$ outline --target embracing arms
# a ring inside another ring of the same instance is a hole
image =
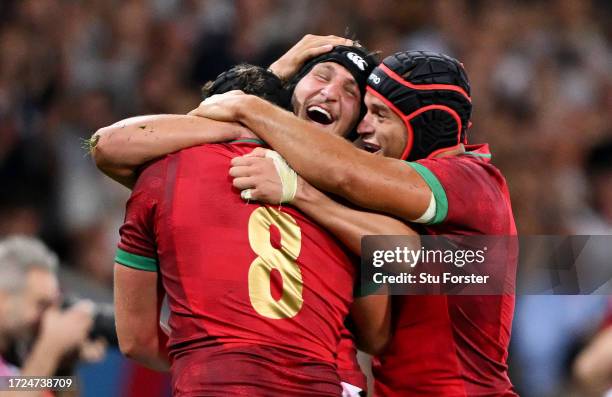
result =
[[[341,241],[355,254],[361,255],[361,237],[369,235],[416,235],[413,229],[404,222],[389,216],[339,203],[314,187],[299,176],[297,192],[291,204],[299,209],[316,222],[329,231]],[[240,190],[250,189],[251,199],[270,204],[279,204],[282,188],[279,176],[271,158],[266,157],[266,149],[257,148],[249,155],[232,159],[232,167],[229,172],[233,178],[233,185]]]
[[[134,117],[120,121],[110,126],[99,129],[89,140],[92,155],[99,169],[113,179],[131,188],[136,180],[138,168],[148,162],[173,152],[189,147],[207,143],[223,142],[235,139],[248,133],[245,129],[237,124],[221,123],[208,119],[186,115],[166,114],[168,115],[153,115]],[[270,66],[270,70],[283,80],[287,80],[298,71],[307,60],[329,51],[336,45],[352,45],[352,40],[335,36],[306,35],[282,56]]]
[[[419,174],[403,161],[379,156],[360,150],[345,140],[321,130],[318,126],[297,118],[292,114],[253,96],[243,94],[239,92],[230,92],[201,104],[196,113],[201,116],[226,121],[237,121],[244,125],[259,136],[284,157],[294,170],[317,188],[342,196],[358,206],[393,215],[407,221],[415,220],[424,214],[431,200],[431,189]]]
[[[236,124],[220,122],[200,117],[185,115],[170,115],[152,115],[135,117],[120,121],[110,126],[99,129],[91,138],[91,153],[98,168],[110,177],[128,188],[132,188],[137,178],[138,168],[148,162],[170,153],[189,147],[207,143],[221,142],[235,139],[249,133],[246,129]]]
[[[291,203],[340,240],[355,254],[361,255],[361,238],[368,235],[394,235],[419,236],[416,232],[405,223],[388,216],[351,207],[337,202],[298,177],[297,191]],[[265,155],[270,151],[258,148],[248,155],[233,159],[230,174],[233,178],[233,185],[242,191],[249,189],[250,199],[270,204],[278,204],[281,200],[283,185],[286,181],[282,181],[272,158]],[[371,354],[378,354],[383,351],[390,337],[390,307],[391,301],[385,291],[379,291],[378,294],[355,298],[351,311],[359,348]],[[418,249],[419,239],[414,239],[415,249]]]

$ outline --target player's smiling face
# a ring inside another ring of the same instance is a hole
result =
[[[333,134],[340,136],[346,136],[356,123],[359,115],[361,96],[359,88],[350,72],[342,66],[334,62],[321,62],[313,67],[296,85],[292,99],[292,104],[295,114],[301,118],[318,124]]]
[[[407,144],[407,130],[405,125],[401,118],[380,99],[368,92],[367,92],[364,99],[365,104],[367,108],[367,113],[356,129],[360,137],[355,142],[356,146],[369,152],[389,157],[400,158]]]

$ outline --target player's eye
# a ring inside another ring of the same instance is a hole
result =
[[[324,73],[318,72],[320,73],[316,73],[315,76],[316,77],[323,81],[327,82],[331,80],[330,79],[329,75],[328,75]]]
[[[357,98],[357,93],[354,88],[345,88],[345,92],[352,98]]]

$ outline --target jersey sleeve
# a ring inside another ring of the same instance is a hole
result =
[[[150,271],[158,271],[157,248],[155,234],[155,218],[164,183],[165,160],[160,160],[147,167],[141,174],[126,205],[126,209],[124,222],[119,231],[120,239],[115,258],[116,263],[139,270]]]
[[[496,184],[494,175],[489,175],[486,166],[478,163],[479,160],[461,158],[454,156],[439,158],[425,159],[407,163],[425,180],[433,193],[436,204],[436,209],[434,217],[427,225],[444,224],[451,224],[470,226],[481,217],[498,211],[494,208],[487,208],[487,206],[493,206],[503,200],[501,192]]]

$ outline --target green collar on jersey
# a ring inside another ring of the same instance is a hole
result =
[[[242,138],[244,139],[239,139],[228,142],[232,144],[237,143],[251,143],[263,145],[267,144],[262,140],[253,138],[252,138]]]
[[[492,158],[492,157],[491,153],[481,153],[469,151],[467,152],[466,152],[463,154],[475,156],[477,157]]]

